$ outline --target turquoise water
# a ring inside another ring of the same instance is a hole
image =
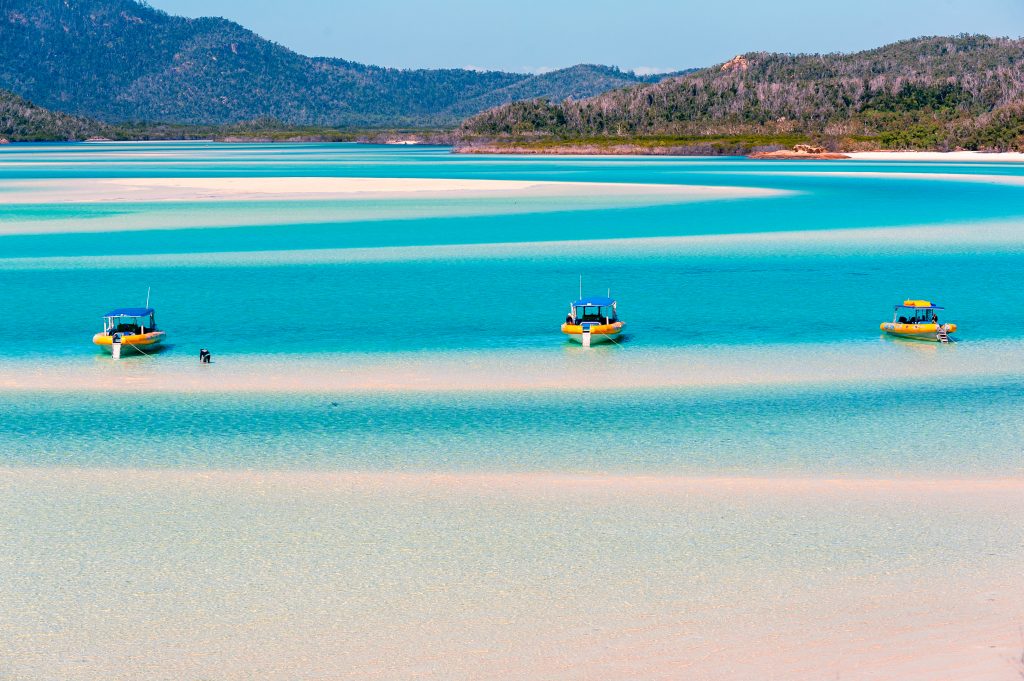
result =
[[[8,415],[0,437],[0,448],[9,464],[118,467],[130,461],[133,466],[214,469],[254,468],[437,471],[533,471],[587,473],[596,471],[621,474],[885,476],[895,471],[914,477],[1024,475],[1024,461],[1017,443],[1024,437],[1024,407],[1019,380],[962,381],[952,399],[944,396],[947,387],[933,381],[910,386],[701,390],[617,390],[601,395],[526,394],[517,397],[471,394],[352,396],[339,395],[281,396],[152,396],[143,402],[106,395],[32,394],[0,398],[0,409]]]
[[[587,278],[612,288],[628,326],[628,341],[650,346],[820,342],[823,337],[852,342],[874,342],[879,338],[878,323],[891,320],[893,304],[910,295],[932,298],[947,306],[949,320],[959,322],[971,340],[1020,337],[1024,322],[1024,289],[1010,284],[1020,276],[1021,256],[1012,254],[944,254],[940,255],[823,257],[819,256],[589,257],[429,262],[125,269],[121,268],[12,271],[2,273],[8,297],[0,324],[0,356],[59,355],[86,359],[95,354],[87,338],[99,328],[98,316],[114,306],[144,303],[146,286],[153,285],[159,323],[172,333],[172,342],[188,351],[211,344],[221,353],[317,353],[414,350],[454,351],[483,348],[559,349],[558,327],[576,293],[578,272],[596,272]],[[23,329],[41,310],[54,310],[59,322],[46,329],[45,344],[24,344]]]
[[[17,145],[0,155],[0,276],[0,362],[10,366],[56,357],[69,369],[105,362],[88,342],[107,308],[143,304],[147,286],[172,344],[158,357],[125,360],[149,363],[189,355],[209,346],[222,367],[241,356],[279,362],[321,356],[344,368],[347,356],[373,356],[385,367],[398,352],[422,353],[424,362],[484,350],[509,352],[509,357],[570,356],[558,329],[582,274],[587,291],[617,296],[629,332],[620,347],[602,348],[599,361],[613,367],[627,352],[759,345],[763,361],[829,340],[859,348],[883,342],[877,326],[904,296],[936,299],[961,329],[957,351],[969,366],[973,344],[1024,340],[1024,167],[1007,163],[805,162],[769,164],[736,159],[462,157],[441,148],[388,148],[347,145],[223,145],[183,144]],[[563,391],[418,395],[161,395],[137,401],[110,394],[0,392],[0,463],[19,465],[149,466],[438,470],[539,470],[822,475],[1021,475],[1021,377],[1015,370],[936,381],[923,365],[919,382],[862,381],[857,385],[660,390],[620,384],[599,395]],[[670,184],[782,190],[778,196],[670,202],[598,196],[551,199],[460,197],[242,202],[4,203],[1,197],[25,190],[21,182],[137,177],[272,177],[276,176],[437,178]],[[148,442],[144,449],[109,444],[112,423]],[[923,362],[920,347],[896,346],[900,364]],[[84,225],[93,231],[70,234],[68,225]]]

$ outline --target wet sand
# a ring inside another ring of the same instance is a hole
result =
[[[292,679],[299,668],[305,678],[546,679],[636,678],[749,679],[1010,679],[1021,673],[1024,576],[1024,481],[731,479],[489,474],[219,472],[0,468],[0,538],[0,636],[6,672],[14,678]]]
[[[569,343],[551,351],[486,351],[393,353],[368,355],[215,355],[213,364],[201,365],[191,354],[167,353],[159,359],[135,355],[116,362],[102,353],[86,360],[47,359],[6,361],[0,367],[0,391],[95,392],[129,390],[136,392],[211,393],[250,392],[273,393],[330,393],[578,391],[608,392],[618,386],[632,390],[669,388],[696,389],[755,386],[833,385],[842,383],[891,385],[901,380],[919,384],[922,374],[936,381],[1024,377],[1024,352],[1019,341],[976,342],[965,348],[884,337],[880,335],[878,341],[853,344],[797,344],[766,349],[760,345],[678,349],[655,349],[598,347],[587,350]]]

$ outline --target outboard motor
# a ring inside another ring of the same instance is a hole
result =
[[[112,357],[115,361],[120,359],[122,346],[121,341],[121,333],[115,333],[112,337],[112,342],[111,346],[112,352]]]

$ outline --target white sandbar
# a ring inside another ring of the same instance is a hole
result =
[[[619,390],[672,388],[685,389],[851,384],[919,384],[922,376],[955,387],[959,381],[1024,376],[1024,341],[977,341],[962,347],[879,338],[877,342],[646,349],[640,346],[583,348],[567,344],[544,351],[474,351],[306,355],[216,355],[214,365],[200,365],[191,354],[173,352],[151,357],[132,357],[116,362],[102,355],[75,360],[7,361],[0,368],[0,391],[219,393],[393,393],[558,391],[599,393]]]
[[[683,200],[769,196],[785,193],[769,189],[686,185],[533,181],[431,178],[313,177],[190,177],[186,178],[125,178],[41,180],[11,180],[3,183],[3,201],[10,204],[115,203],[129,202],[264,201],[366,198],[406,198],[497,197],[617,195],[669,195]]]

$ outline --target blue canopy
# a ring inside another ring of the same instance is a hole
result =
[[[156,311],[152,308],[117,308],[103,315],[105,317],[145,317],[151,315]]]
[[[607,297],[586,297],[572,303],[574,307],[587,306],[610,306],[615,303],[614,299]]]

